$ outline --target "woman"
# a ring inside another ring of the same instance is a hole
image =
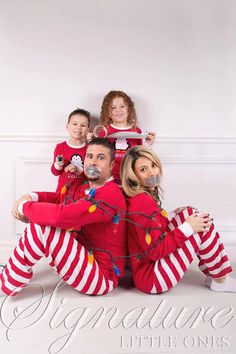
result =
[[[128,197],[128,242],[133,278],[136,287],[140,290],[147,293],[161,293],[168,290],[179,282],[193,260],[195,253],[200,260],[199,268],[206,276],[205,285],[214,291],[225,292],[236,292],[236,280],[228,276],[232,269],[219,235],[215,230],[209,214],[199,212],[190,207],[178,208],[169,215],[161,208],[160,193],[160,179],[162,175],[162,166],[160,160],[152,150],[142,146],[135,146],[127,152],[121,166],[121,176],[123,189]]]

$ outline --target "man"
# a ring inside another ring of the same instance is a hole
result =
[[[85,294],[96,295],[105,294],[113,290],[118,284],[118,278],[123,275],[124,267],[124,257],[126,253],[125,228],[125,223],[122,219],[126,210],[125,200],[119,186],[113,181],[112,170],[114,163],[114,148],[107,139],[97,138],[91,141],[88,146],[84,163],[84,169],[89,183],[78,188],[74,183],[71,188],[69,198],[70,204],[57,204],[59,197],[57,193],[47,192],[28,193],[15,202],[12,212],[14,217],[20,220],[30,222],[7,264],[0,275],[0,287],[3,293],[9,295],[15,295],[29,282],[33,274],[32,267],[41,257],[45,256],[49,264],[55,268],[64,281],[80,292]]]

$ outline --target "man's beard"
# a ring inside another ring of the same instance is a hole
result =
[[[94,181],[98,181],[100,178],[100,176],[87,176],[87,180],[93,182]]]

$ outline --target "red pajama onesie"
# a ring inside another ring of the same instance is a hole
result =
[[[71,163],[77,166],[79,170],[83,170],[83,165],[87,147],[87,144],[84,143],[83,145],[79,147],[75,145],[70,145],[66,140],[64,142],[57,144],[54,153],[54,159],[53,163],[51,167],[51,171],[53,175],[58,176],[58,183],[57,187],[56,192],[59,192],[63,186],[67,183],[69,178],[70,183],[73,183],[74,181],[80,185],[87,179],[83,172],[79,174],[68,172],[69,173],[64,172],[65,167]],[[56,158],[58,155],[62,155],[64,160],[64,165],[62,169],[57,169],[56,164]]]
[[[127,216],[133,223],[127,222],[128,232],[128,245],[134,282],[136,287],[140,290],[147,293],[161,293],[166,291],[177,284],[181,279],[192,261],[195,254],[199,257],[199,268],[205,274],[217,279],[229,273],[233,270],[230,265],[223,245],[218,234],[214,229],[214,225],[212,225],[209,231],[204,233],[196,233],[186,232],[188,235],[181,231],[181,225],[183,225],[187,217],[194,212],[191,208],[186,209],[173,217],[170,221],[165,217],[161,215],[161,211],[159,207],[152,197],[144,192],[129,199],[128,204],[128,213],[134,213]],[[165,235],[158,245],[157,242],[165,232]],[[149,216],[147,218],[143,213]]]
[[[23,214],[29,218],[30,222],[25,231],[6,266],[0,276],[2,283],[2,289],[4,293],[14,295],[20,291],[30,280],[32,276],[32,267],[41,257],[45,256],[48,262],[66,282],[81,293],[93,295],[105,294],[117,287],[119,274],[115,273],[114,268],[118,268],[121,276],[123,275],[125,260],[121,259],[114,259],[118,256],[126,256],[125,222],[113,223],[118,208],[118,213],[124,217],[120,210],[126,211],[126,203],[119,186],[112,180],[96,190],[93,200],[98,201],[96,207],[89,208],[95,203],[84,199],[88,196],[87,192],[88,184],[73,189],[72,196],[76,201],[68,205],[56,204],[58,197],[58,193],[42,192],[37,193],[39,198],[37,202],[30,201],[23,204]],[[72,228],[79,233],[66,231]]]

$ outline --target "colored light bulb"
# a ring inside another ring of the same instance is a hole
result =
[[[66,230],[66,231],[71,232],[75,231],[74,230],[74,227],[72,227],[67,229]]]
[[[120,272],[119,268],[115,265],[113,266],[114,272],[117,276],[120,276]]]
[[[93,251],[89,251],[88,256],[88,262],[89,264],[93,264],[94,260],[94,256],[92,252]]]
[[[67,191],[67,186],[65,185],[61,188],[60,193],[61,194],[65,194]]]
[[[149,245],[150,244],[152,239],[151,240],[151,236],[149,232],[147,232],[145,238],[146,243]]]
[[[94,204],[90,206],[88,210],[89,212],[90,213],[91,213],[95,212],[96,208],[97,208],[95,204]]]
[[[114,215],[112,219],[113,224],[118,224],[120,220],[120,215],[116,214],[118,215]]]
[[[118,225],[120,220],[120,215],[116,214],[118,215],[114,215],[112,219],[113,225],[113,232],[116,233],[118,232],[118,227],[119,229]]]
[[[161,215],[166,218],[168,218],[168,214],[166,210],[162,209],[161,211]]]
[[[89,197],[92,198],[94,197],[96,193],[96,189],[95,188],[91,188],[89,192]]]

